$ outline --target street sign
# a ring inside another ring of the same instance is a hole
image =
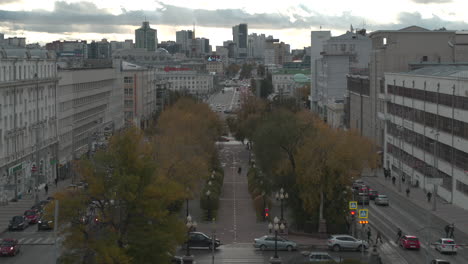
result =
[[[359,218],[368,218],[368,209],[360,209],[359,212]]]
[[[36,172],[37,170],[37,168],[34,164],[31,169],[32,172]]]
[[[350,201],[349,204],[349,209],[352,210],[357,210],[358,206],[358,205],[357,201]]]
[[[9,168],[9,175],[11,175],[16,172],[21,170],[23,167],[23,163],[20,163],[16,165]]]

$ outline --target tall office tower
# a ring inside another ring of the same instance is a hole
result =
[[[181,52],[187,55],[188,57],[188,54],[191,49],[192,40],[193,36],[193,31],[191,30],[184,30],[180,31],[177,31],[176,34],[176,43],[181,45]]]
[[[135,43],[136,41],[135,47],[138,48],[145,48],[149,51],[155,51],[157,47],[157,30],[150,28],[149,23],[148,21],[144,21],[141,28],[135,30]]]
[[[236,53],[237,57],[243,58],[247,57],[248,53],[247,43],[248,33],[248,25],[246,24],[240,24],[233,27],[233,42],[237,45],[236,49],[237,51]]]

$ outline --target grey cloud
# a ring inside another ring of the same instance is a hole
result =
[[[452,2],[452,0],[412,0],[413,2],[423,4],[429,4],[436,3],[434,4],[448,3]]]
[[[22,0],[0,0],[0,5],[7,4],[15,2],[22,2]]]
[[[227,28],[240,23],[249,23],[249,28],[262,29],[304,29],[308,30],[312,27],[324,26],[323,28],[338,30],[347,30],[351,24],[356,28],[365,27],[369,30],[388,29],[397,29],[412,25],[416,25],[432,29],[444,27],[448,29],[464,29],[468,28],[466,23],[462,21],[445,21],[434,15],[430,18],[424,18],[418,13],[403,12],[399,14],[397,23],[389,24],[380,24],[355,15],[350,12],[344,12],[340,15],[333,16],[321,14],[302,5],[288,10],[290,15],[284,15],[280,13],[262,13],[250,14],[241,9],[220,9],[216,10],[194,9],[159,3],[159,7],[153,10],[146,10],[128,11],[122,8],[122,14],[114,15],[107,10],[97,8],[95,4],[88,2],[68,3],[61,1],[55,3],[54,11],[35,10],[31,11],[12,11],[0,10],[0,23],[4,25],[8,24],[10,29],[30,31],[56,33],[67,32],[98,33],[132,33],[132,30],[122,26],[130,26],[135,27],[139,26],[145,17],[152,25],[189,26],[196,22],[197,26]],[[293,12],[298,9],[303,12]],[[302,15],[305,11],[309,15]],[[295,18],[292,22],[290,17]]]

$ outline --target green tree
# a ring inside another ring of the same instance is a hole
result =
[[[65,239],[64,246],[66,250],[63,257],[64,263],[153,263],[156,258],[162,262],[168,261],[167,252],[174,252],[176,246],[184,241],[185,228],[182,222],[168,208],[175,202],[183,198],[183,188],[179,183],[157,172],[151,142],[145,139],[142,132],[134,127],[112,137],[107,150],[97,152],[92,160],[81,160],[78,164],[78,174],[89,184],[87,189],[59,193],[56,198],[60,201],[60,222]]]

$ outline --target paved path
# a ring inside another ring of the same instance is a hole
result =
[[[9,222],[13,216],[19,215],[23,215],[25,210],[30,209],[35,203],[34,195],[30,195],[24,197],[17,202],[9,202],[8,205],[4,205],[0,206],[0,233],[6,231],[8,227]],[[71,179],[66,179],[58,182],[58,187],[56,187],[54,183],[49,184],[49,190],[47,196],[43,188],[39,190],[39,200],[45,200],[48,196],[52,196],[57,190],[61,190],[65,188],[71,184]]]

